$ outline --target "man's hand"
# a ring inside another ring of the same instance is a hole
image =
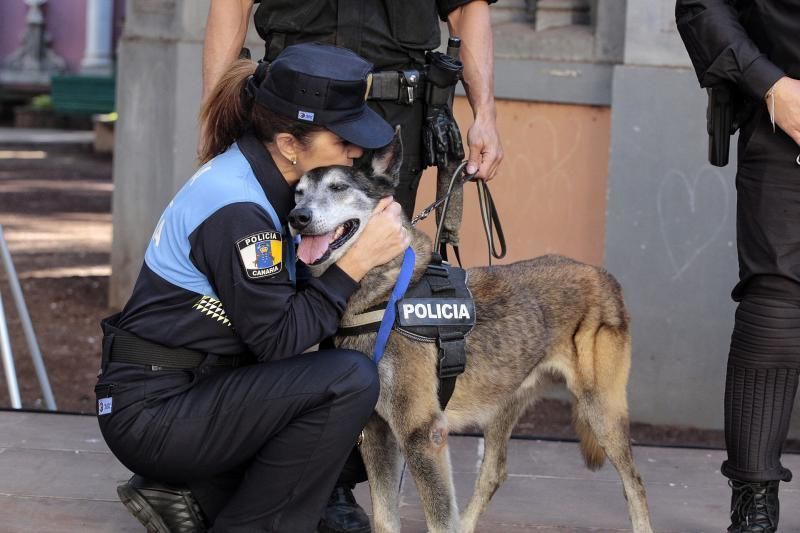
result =
[[[466,170],[467,174],[472,174],[477,172],[476,177],[489,181],[496,176],[498,167],[503,157],[503,150],[496,127],[496,120],[494,116],[489,117],[483,116],[479,113],[467,134],[467,140],[469,152],[468,164]]]
[[[793,139],[796,144],[800,145],[800,80],[787,77],[783,77],[776,82],[771,89],[772,96],[766,98],[766,103],[770,111],[774,110],[774,116],[775,124],[779,127]]]

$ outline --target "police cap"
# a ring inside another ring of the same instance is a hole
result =
[[[393,139],[394,129],[382,118],[366,105],[366,98],[370,88],[372,65],[350,50],[317,43],[305,43],[286,47],[269,66],[265,76],[263,67],[258,68],[255,75],[247,84],[256,102],[285,117],[322,126],[349,142],[368,149],[385,146]]]

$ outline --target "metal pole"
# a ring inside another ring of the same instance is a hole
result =
[[[3,363],[12,408],[19,409],[22,407],[14,362],[11,349],[10,340],[4,310],[2,299],[2,295],[0,295],[0,352],[2,353]]]
[[[42,356],[36,338],[13,263],[3,232],[2,225],[0,225],[0,250],[5,268],[7,273],[10,287],[20,318],[23,329],[35,368],[47,409],[54,411],[57,409]]]

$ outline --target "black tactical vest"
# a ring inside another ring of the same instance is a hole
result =
[[[436,0],[262,0],[255,13],[254,20],[256,29],[265,42],[266,47],[265,58],[271,61],[284,48],[292,44],[316,41],[349,48],[375,65],[376,70],[402,68],[424,65],[424,52],[438,48],[441,39]]]

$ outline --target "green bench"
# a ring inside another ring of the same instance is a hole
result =
[[[57,75],[51,78],[51,94],[54,110],[60,113],[79,115],[89,115],[109,113],[115,110],[115,96],[116,78],[111,76]]]

